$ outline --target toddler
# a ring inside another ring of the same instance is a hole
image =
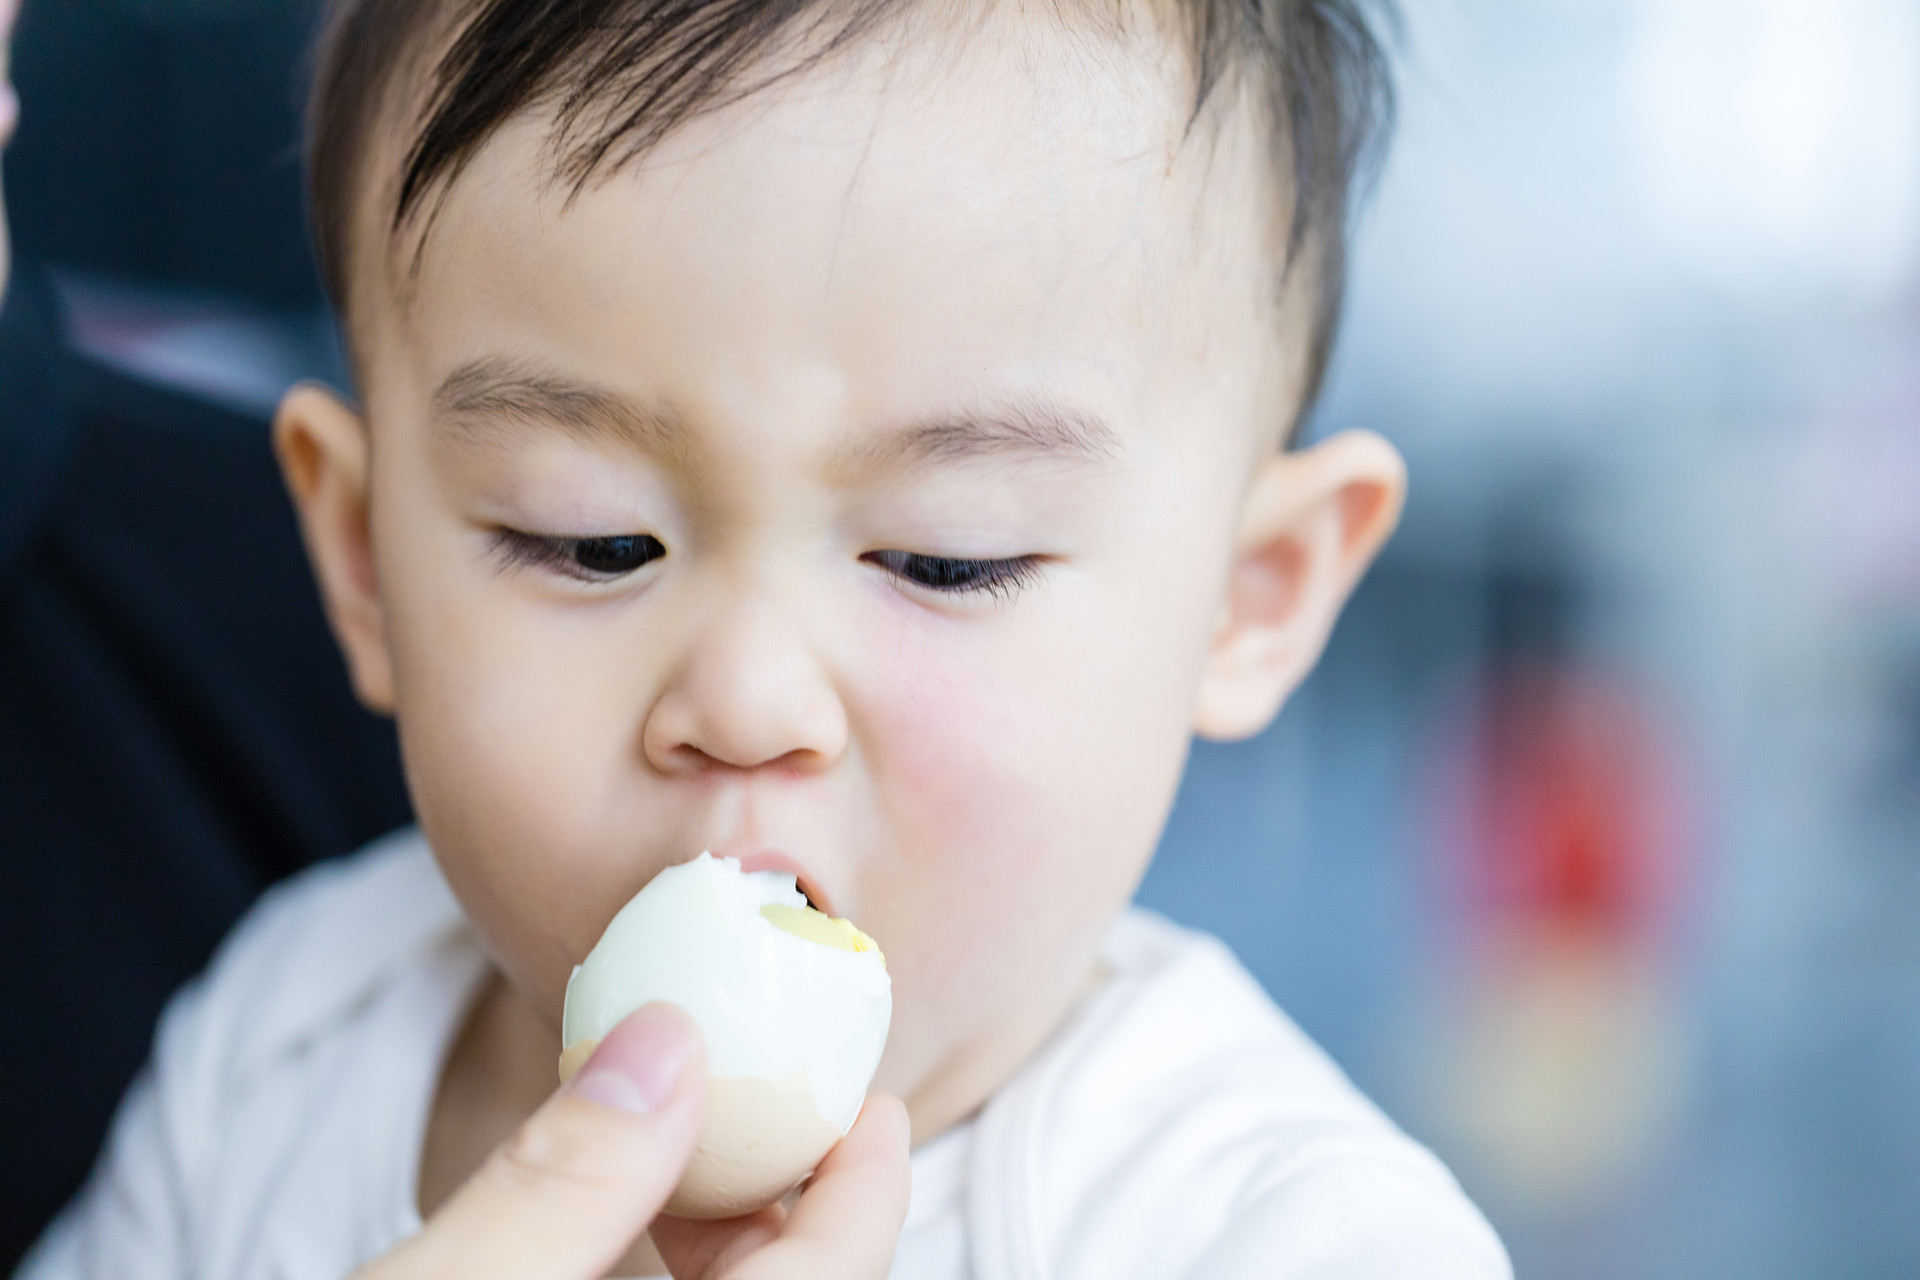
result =
[[[1167,815],[1191,737],[1257,733],[1313,664],[1344,600],[1398,518],[1404,472],[1391,446],[1363,432],[1287,448],[1322,377],[1341,289],[1347,193],[1382,90],[1379,52],[1347,0],[1059,0],[1056,4],[816,0],[336,0],[325,23],[309,119],[313,227],[356,377],[357,403],[302,386],[280,407],[274,438],[358,696],[396,717],[420,828],[285,885],[254,909],[200,982],[175,999],[91,1184],[25,1264],[33,1280],[72,1276],[613,1275],[1003,1277],[1504,1277],[1501,1246],[1443,1168],[1363,1100],[1218,944],[1127,906]],[[670,1008],[642,1009],[555,1095],[563,986],[616,910],[662,869],[706,851],[794,874],[812,902],[875,938],[893,974],[894,1024],[866,1112],[797,1198],[730,1224],[653,1218],[684,1160],[705,1083],[697,1034]]]

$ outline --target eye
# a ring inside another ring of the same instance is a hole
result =
[[[594,573],[617,575],[631,572],[664,555],[665,547],[651,535],[622,535],[624,536],[584,538],[567,540],[573,562],[581,568]]]
[[[984,592],[1000,597],[1009,597],[1033,582],[1039,576],[1041,561],[1035,556],[994,559],[951,558],[889,550],[866,553],[861,560],[879,566],[898,577],[932,590],[949,593]]]
[[[648,534],[582,537],[549,537],[500,528],[496,536],[498,553],[507,565],[544,568],[586,581],[604,581],[625,576],[666,555],[666,549],[658,538]]]

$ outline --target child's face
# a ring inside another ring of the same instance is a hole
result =
[[[690,125],[645,160],[572,198],[549,175],[544,124],[523,119],[490,143],[450,191],[409,291],[368,309],[358,339],[372,451],[366,465],[367,552],[315,550],[363,694],[396,708],[416,807],[449,879],[512,980],[557,1023],[564,981],[620,905],[661,869],[705,850],[795,871],[820,906],[857,922],[885,948],[895,985],[895,1023],[877,1086],[909,1097],[920,1123],[973,1106],[1041,1037],[1092,974],[1097,943],[1154,849],[1212,668],[1248,597],[1273,616],[1298,613],[1306,559],[1282,546],[1246,582],[1246,501],[1292,408],[1300,333],[1277,333],[1262,160],[1247,129],[1207,126],[1187,141],[1181,78],[1030,21],[914,55],[859,54]],[[1333,541],[1370,553],[1378,538],[1337,521]]]

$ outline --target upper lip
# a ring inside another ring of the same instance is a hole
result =
[[[713,857],[733,857],[738,859],[743,872],[772,871],[788,873],[794,875],[798,887],[816,909],[831,916],[836,914],[831,900],[817,880],[813,878],[797,859],[777,849],[760,847],[749,850],[711,849]]]

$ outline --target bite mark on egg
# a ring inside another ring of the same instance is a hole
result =
[[[884,957],[874,940],[846,919],[827,915],[810,905],[798,907],[779,903],[770,903],[760,906],[760,915],[779,928],[804,940],[854,953],[872,952],[879,956],[884,964]]]

